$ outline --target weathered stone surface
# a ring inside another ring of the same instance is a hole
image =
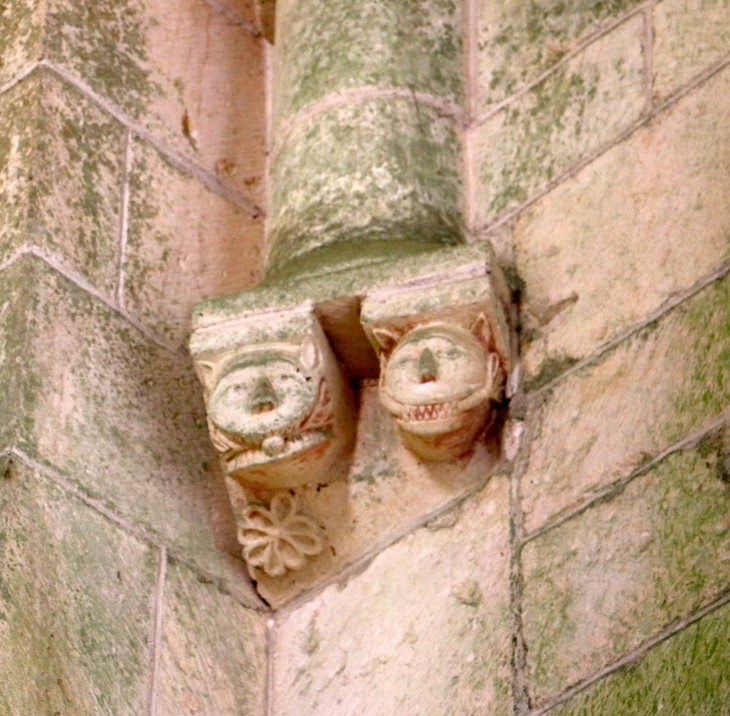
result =
[[[528,3],[517,0],[481,0],[479,22],[479,72],[482,96],[479,103],[483,107],[503,100],[524,84],[536,79],[574,47],[577,41],[629,10],[641,0],[567,0],[544,0]]]
[[[191,308],[199,300],[238,292],[251,287],[260,280],[262,273],[263,221],[252,219],[248,213],[208,190],[198,181],[177,171],[146,143],[137,140],[133,147],[133,162],[130,180],[129,226],[124,266],[124,306],[155,332],[172,343],[182,344],[189,331]]]
[[[435,109],[406,98],[363,102],[331,109],[293,128],[273,160],[271,181],[272,195],[267,234],[270,250],[267,266],[272,271],[321,246],[335,247],[344,257],[353,254],[364,260],[368,252],[361,247],[375,243],[388,248],[390,258],[398,243],[421,244],[457,243],[462,240],[463,231],[460,206],[459,143],[451,119]],[[343,256],[318,259],[320,265],[333,264]]]
[[[153,619],[152,607],[158,564],[157,552],[132,537],[87,506],[14,459],[12,478],[0,480],[0,680],[0,712],[7,714],[72,714],[136,716],[146,709],[151,649],[148,639]]]
[[[22,258],[23,281],[28,285],[26,317],[28,335],[25,340],[22,411],[23,429],[18,446],[39,460],[48,463],[116,513],[153,533],[176,553],[225,582],[241,599],[257,603],[242,563],[216,548],[217,528],[212,515],[216,485],[221,478],[217,459],[208,439],[200,388],[189,361],[156,346],[105,305],[89,296],[33,257]]]
[[[585,157],[615,137],[639,117],[646,104],[642,47],[644,24],[642,16],[635,16],[592,44],[528,92],[507,106],[477,130],[476,159],[480,174],[477,222],[483,223],[502,211],[524,201],[573,163]]]
[[[426,93],[456,103],[462,99],[462,54],[461,3],[447,0],[343,0],[334,4],[329,0],[278,0],[276,26],[277,72],[274,109],[277,120],[282,120],[311,103],[336,92],[363,87],[396,87]]]
[[[0,39],[0,88],[11,80],[40,57],[42,38],[42,9],[43,3],[39,0],[8,0],[0,6],[0,25],[2,32]]]
[[[263,185],[265,126],[262,45],[247,29],[202,0],[180,0],[173,13],[165,0],[51,0],[46,21],[46,56],[90,85],[92,89],[142,123],[157,136],[217,174],[223,180],[256,199],[260,199]]]
[[[206,0],[214,7],[226,8],[237,15],[243,20],[255,27],[257,20],[257,13],[256,6],[260,0]]]
[[[728,716],[730,712],[730,682],[727,668],[730,661],[730,607],[726,606],[707,616],[649,652],[638,662],[622,669],[565,704],[549,712],[558,716],[643,716],[660,713]]]
[[[551,515],[581,503],[616,478],[627,475],[630,471],[693,431],[701,429],[730,405],[730,278],[725,278],[673,310],[660,321],[623,343],[598,363],[570,376],[556,386],[547,397],[538,434],[532,445],[529,469],[521,482],[527,530],[540,526]]]
[[[355,450],[351,464],[343,462],[343,469],[348,470],[347,478],[315,482],[298,489],[296,494],[305,511],[324,527],[326,542],[323,552],[300,569],[275,578],[270,577],[261,570],[254,571],[258,591],[271,606],[278,608],[340,572],[374,550],[379,549],[421,524],[424,518],[479,487],[495,468],[494,446],[489,450],[480,445],[473,456],[449,463],[423,463],[403,445],[395,425],[379,401],[376,386],[363,388],[359,394],[359,414]]]
[[[539,703],[604,667],[678,619],[688,616],[726,590],[730,574],[730,500],[729,467],[730,430],[705,438],[698,446],[668,457],[647,474],[633,481],[612,501],[598,505],[528,544],[524,550],[524,575],[523,624],[527,646],[528,672],[532,696]]]
[[[511,713],[510,677],[508,491],[507,478],[495,476],[481,493],[425,528],[416,531],[376,557],[363,572],[333,586],[280,619],[275,640],[274,711],[278,716],[373,715],[414,714],[439,716],[484,713],[503,715]]]
[[[654,42],[653,57],[654,77],[654,92],[658,100],[665,98],[710,65],[728,55],[730,46],[730,2],[726,0],[661,0],[653,10]]]
[[[15,267],[9,267],[0,274],[0,412],[3,416],[0,426],[0,453],[13,445],[17,432],[19,416],[17,409],[19,398],[22,351],[25,335],[21,295],[23,295],[22,274]]]
[[[0,257],[5,258],[23,243],[33,243],[61,256],[64,262],[106,293],[113,293],[117,275],[119,220],[122,174],[121,156],[123,127],[75,89],[64,84],[45,71],[38,71],[0,97],[0,203],[0,239],[2,243]]]
[[[213,716],[263,716],[266,688],[266,636],[265,615],[247,609],[183,566],[173,561],[168,565],[165,584],[162,636],[155,715],[160,716],[194,716],[202,714]]]
[[[534,204],[517,218],[514,231],[517,270],[524,283],[524,336],[529,342],[523,355],[528,382],[543,372],[542,379],[580,358],[659,308],[668,298],[688,288],[722,264],[730,253],[730,209],[726,197],[730,187],[730,143],[726,129],[726,115],[730,108],[730,71],[723,71]]]

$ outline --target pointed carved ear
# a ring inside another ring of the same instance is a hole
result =
[[[373,336],[383,353],[388,354],[393,350],[400,337],[396,332],[390,329],[382,328],[373,328],[372,331]]]
[[[321,358],[319,349],[311,335],[306,335],[301,343],[299,356],[302,363],[305,368],[311,371],[318,367]]]
[[[215,363],[202,361],[196,361],[195,364],[196,371],[204,387],[208,390],[212,390],[212,380],[215,367]]]
[[[491,346],[492,340],[492,331],[487,316],[482,311],[473,322],[470,328],[471,333],[475,336],[480,343],[487,347]]]

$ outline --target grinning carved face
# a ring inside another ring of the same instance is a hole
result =
[[[313,479],[313,464],[329,457],[334,445],[343,443],[346,426],[337,424],[337,412],[346,411],[346,407],[332,400],[330,382],[339,379],[311,339],[306,338],[300,347],[281,345],[262,346],[237,356],[223,369],[208,398],[208,414],[211,437],[215,446],[223,455],[229,474],[272,487],[294,486]]]
[[[484,334],[488,328],[483,320],[477,319],[471,330],[439,323],[434,323],[419,327],[400,337],[393,333],[373,331],[381,347],[380,400],[394,417],[409,447],[424,459],[433,460],[453,459],[471,451],[475,437],[484,429],[490,410],[490,401],[499,399],[503,375],[498,354],[487,349],[488,341]]]

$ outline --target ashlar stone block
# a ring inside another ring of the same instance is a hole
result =
[[[523,551],[524,575],[523,628],[527,646],[527,671],[533,703],[539,705],[576,682],[597,672],[672,624],[717,599],[727,588],[730,572],[730,485],[728,481],[728,451],[730,432],[726,428],[703,439],[697,446],[671,455],[645,475],[635,479],[614,499],[597,505],[527,544]]]
[[[570,375],[553,387],[545,397],[536,437],[532,444],[529,468],[522,479],[523,506],[527,530],[532,530],[564,510],[575,508],[615,480],[624,476],[692,432],[704,429],[730,407],[730,280],[726,277],[674,309],[659,321],[625,341],[595,364]]]
[[[158,551],[132,537],[113,523],[24,464],[21,459],[14,455],[11,472],[0,480],[0,654],[0,682],[0,712],[7,714],[67,714],[137,716],[147,709],[152,647],[148,640],[154,618],[153,606],[159,559]]]
[[[476,130],[476,161],[479,168],[477,223],[482,224],[531,197],[572,164],[588,156],[617,136],[639,118],[646,105],[643,51],[644,24],[642,16],[634,16],[606,35],[597,40],[554,72],[528,92],[509,104]]]
[[[202,714],[220,716],[263,716],[265,708],[267,671],[266,652],[266,615],[243,607],[238,602],[179,563],[172,561],[166,571],[159,670],[155,713],[159,716],[195,716]]]
[[[730,661],[730,608],[726,606],[708,615],[650,651],[638,661],[622,669],[551,712],[559,716],[613,716],[620,713],[624,716],[643,716],[654,713],[697,714],[714,714],[724,716],[730,715],[730,683],[727,666]]]
[[[27,255],[3,274],[5,280],[16,280],[25,287],[23,297],[25,335],[21,353],[23,390],[17,410],[22,424],[15,445],[40,462],[57,471],[91,497],[168,546],[170,550],[222,582],[243,602],[258,604],[241,561],[217,548],[225,539],[214,519],[215,487],[222,478],[206,433],[204,408],[197,380],[189,361],[156,345],[111,309],[55,272],[39,259]]]
[[[133,160],[130,176],[129,224],[123,269],[125,307],[158,335],[175,345],[181,345],[189,333],[190,311],[197,301],[250,288],[262,277],[263,221],[252,219],[249,213],[208,190],[196,179],[183,174],[173,167],[153,148],[141,141],[135,141],[132,148]]]
[[[623,142],[607,152],[520,214],[514,225],[516,269],[526,288],[523,294],[523,364],[529,386],[541,383],[654,313],[670,298],[688,289],[720,267],[730,254],[730,213],[726,199],[729,178],[730,150],[725,120],[730,103],[730,72],[724,70],[662,113]]]
[[[583,38],[602,26],[630,11],[641,0],[567,0],[540,0],[528,3],[517,0],[479,0],[479,51],[480,107],[485,108],[506,98],[526,83],[536,80],[542,73],[557,63]]]
[[[730,51],[730,2],[726,0],[662,0],[653,9],[654,46],[653,50],[654,76],[654,91],[657,100],[665,99],[715,62],[722,60]]]
[[[168,144],[216,174],[220,179],[256,201],[262,201],[265,131],[265,113],[262,40],[203,0],[181,0],[172,13],[166,0],[50,0],[45,18],[44,57],[78,78]]]
[[[116,284],[119,238],[119,209],[121,200],[123,127],[74,88],[67,85],[45,70],[38,70],[0,97],[0,122],[2,126],[0,145],[0,241],[0,260],[24,244],[34,244],[54,254],[103,292],[112,295]]]
[[[294,610],[281,614],[276,627],[273,713],[277,716],[355,716],[389,716],[396,714],[435,716],[487,713],[503,716],[512,713],[510,686],[510,660],[508,479],[494,476],[478,495],[380,553],[365,569],[342,579]]]

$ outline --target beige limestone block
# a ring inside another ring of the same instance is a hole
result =
[[[8,270],[6,281],[15,280],[26,288],[21,300],[25,308],[22,391],[19,407],[22,430],[16,445],[36,459],[48,465],[120,517],[132,523],[169,547],[175,554],[226,585],[243,602],[259,604],[241,561],[220,549],[229,545],[226,530],[233,526],[230,511],[222,511],[219,491],[221,478],[217,458],[208,440],[202,395],[190,361],[155,344],[105,304],[86,293],[34,257],[28,255]]]
[[[155,715],[163,716],[264,716],[267,675],[265,615],[245,608],[212,584],[203,582],[190,570],[173,561],[168,565],[165,582],[161,643]]]
[[[726,0],[662,0],[653,8],[654,45],[653,49],[654,93],[658,100],[664,99],[711,65],[730,54],[730,2]]]
[[[626,329],[647,318],[666,301],[717,269],[729,255],[730,209],[726,196],[730,188],[730,144],[726,120],[730,109],[730,71],[720,73],[553,190],[519,216],[514,227],[516,268],[525,284],[523,309],[525,345],[523,364],[529,379],[543,381],[571,362],[586,356]]]
[[[117,279],[122,172],[123,126],[77,90],[61,82],[51,73],[39,69],[0,97],[0,257],[7,258],[23,244],[34,244],[53,254],[107,295],[113,294]]]
[[[613,480],[623,477],[692,431],[701,430],[730,406],[730,280],[725,278],[673,310],[660,321],[624,342],[600,361],[567,377],[546,396],[538,432],[532,446],[529,468],[522,480],[523,505],[527,530],[532,530],[563,510],[576,507],[593,496]]]
[[[138,140],[133,147],[133,161],[130,182],[129,229],[124,264],[124,306],[156,333],[172,343],[181,345],[189,333],[191,307],[199,300],[238,292],[255,285],[262,277],[263,221],[250,218],[248,212],[209,191],[197,180],[181,173],[164,160],[155,149]]]
[[[527,674],[533,705],[538,705],[623,656],[680,619],[689,616],[724,593],[730,578],[730,464],[728,458],[730,434],[726,431],[703,439],[696,448],[673,454],[647,474],[631,482],[617,498],[594,507],[529,543],[524,550],[523,631],[527,646]]]
[[[253,571],[258,591],[271,606],[278,608],[329,580],[367,555],[379,550],[424,522],[428,517],[478,488],[496,467],[496,445],[478,445],[474,453],[461,460],[442,463],[424,463],[403,445],[396,426],[379,400],[376,386],[368,386],[359,391],[359,413],[354,455],[342,467],[347,473],[347,479],[321,479],[297,489],[296,494],[303,511],[323,527],[326,538],[325,548],[319,556],[309,560],[298,571],[272,578],[259,569]],[[235,512],[245,505],[245,496],[232,491]]]
[[[216,174],[220,179],[258,202],[262,199],[264,160],[265,126],[262,41],[204,0],[181,0],[172,7],[167,0],[50,0],[46,21],[45,54],[48,59],[79,78],[99,94],[116,105],[162,140]]]
[[[525,201],[574,163],[586,157],[616,137],[639,118],[646,105],[644,62],[643,51],[644,25],[642,16],[635,16],[594,42],[529,91],[513,101],[476,130],[476,161],[480,179],[477,190],[477,225],[484,224],[496,215]]]
[[[147,709],[151,646],[148,641],[154,620],[153,605],[159,558],[158,551],[137,539],[15,457],[0,481],[0,696],[0,713],[10,716],[65,714],[137,716]]]
[[[377,556],[362,572],[341,581],[292,611],[281,616],[276,627],[273,713],[277,716],[394,716],[436,716],[486,713],[501,716],[511,713],[510,661],[508,480],[502,476],[492,478],[483,491],[440,519],[406,537]]]

